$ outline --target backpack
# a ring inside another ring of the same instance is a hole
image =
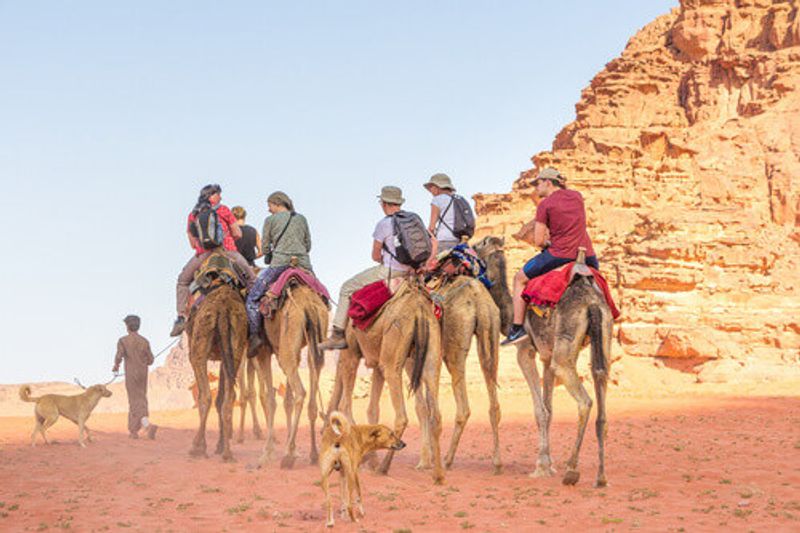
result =
[[[221,246],[224,240],[224,230],[221,221],[217,212],[217,206],[211,207],[204,207],[196,214],[195,219],[192,224],[192,233],[198,240],[203,248],[209,250]]]
[[[399,211],[392,216],[395,239],[395,254],[391,254],[384,244],[384,249],[400,263],[416,269],[428,260],[432,252],[432,242],[426,227],[419,216],[414,213],[403,211]]]
[[[457,239],[461,239],[465,237],[468,239],[474,235],[475,229],[475,219],[474,214],[468,201],[460,195],[452,194],[450,203],[444,211],[439,215],[439,222],[449,229]],[[454,211],[454,223],[452,228],[444,222],[444,216],[451,207]]]

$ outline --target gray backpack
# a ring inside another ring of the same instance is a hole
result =
[[[393,255],[384,244],[384,249],[400,263],[417,269],[428,260],[432,252],[432,242],[426,227],[419,216],[415,213],[404,211],[399,211],[392,216],[396,248]]]
[[[450,202],[447,207],[439,216],[439,223],[443,225],[449,229],[457,239],[470,238],[474,235],[475,229],[475,219],[474,214],[468,201],[459,195],[453,194]],[[454,223],[452,228],[444,221],[444,216],[451,208],[454,212]]]

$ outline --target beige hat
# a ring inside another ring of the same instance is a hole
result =
[[[530,183],[533,185],[539,181],[544,179],[557,181],[562,184],[565,184],[566,178],[561,175],[554,167],[548,167],[539,172],[539,173],[535,179]]]
[[[451,178],[446,174],[442,173],[439,173],[432,175],[428,182],[423,185],[427,190],[431,185],[435,185],[443,189],[448,189],[452,191],[456,190],[452,183]]]
[[[402,196],[402,192],[399,187],[391,186],[385,186],[381,188],[381,193],[378,197],[380,200],[386,203],[398,205],[402,205],[405,201]]]

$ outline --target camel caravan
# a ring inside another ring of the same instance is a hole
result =
[[[581,347],[591,344],[591,373],[594,382],[599,463],[595,486],[605,486],[606,395],[613,321],[618,315],[588,235],[582,195],[566,186],[566,178],[553,168],[546,168],[531,181],[539,200],[535,216],[515,237],[542,249],[514,277],[509,289],[503,238],[488,236],[472,242],[476,222],[469,202],[458,194],[449,176],[435,173],[423,186],[433,195],[428,225],[417,214],[401,209],[405,201],[400,187],[383,186],[377,198],[383,215],[374,228],[371,253],[374,264],[343,283],[335,302],[315,275],[310,259],[311,238],[307,221],[284,192],[275,192],[267,198],[269,211],[260,236],[243,222],[243,209],[223,206],[219,185],[204,186],[187,222],[187,236],[195,253],[177,279],[177,313],[172,335],[187,333],[191,363],[196,379],[200,423],[190,451],[193,456],[206,456],[205,428],[212,401],[207,362],[220,361],[220,374],[215,402],[220,429],[216,452],[230,462],[235,385],[239,390],[241,441],[246,407],[252,410],[254,434],[262,436],[255,408],[259,398],[266,420],[266,439],[259,463],[262,467],[275,459],[274,421],[277,404],[272,375],[272,356],[287,379],[283,394],[288,433],[280,465],[291,469],[297,458],[296,436],[305,403],[310,427],[312,464],[333,452],[318,449],[318,421],[331,442],[344,438],[341,427],[356,435],[369,434],[355,425],[352,404],[357,371],[362,361],[372,372],[367,421],[378,429],[380,396],[387,384],[395,417],[387,442],[399,443],[409,422],[405,399],[411,393],[422,437],[418,468],[431,470],[434,483],[441,484],[455,457],[470,414],[465,363],[473,337],[486,387],[493,438],[492,465],[495,474],[502,470],[499,428],[501,413],[498,397],[498,347],[514,344],[519,365],[530,389],[539,433],[539,453],[533,476],[555,475],[550,449],[553,389],[557,377],[579,405],[578,431],[562,482],[572,486],[579,481],[578,457],[593,402],[580,380],[575,364]],[[442,417],[438,403],[442,362],[450,375],[456,407],[454,430],[443,458],[440,444]],[[399,445],[363,445],[363,460],[386,474]],[[334,386],[325,406],[319,382],[326,351],[339,351]],[[308,392],[300,376],[302,349],[307,352]],[[344,457],[324,461],[334,470]],[[266,268],[257,269],[254,261],[263,255]],[[536,354],[542,364],[542,380],[537,369]],[[380,461],[374,450],[388,449]],[[330,427],[331,413],[340,421]]]

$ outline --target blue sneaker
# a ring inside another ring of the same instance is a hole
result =
[[[528,335],[523,326],[521,325],[514,324],[511,328],[507,337],[499,344],[502,346],[510,345],[514,345],[528,339]]]

